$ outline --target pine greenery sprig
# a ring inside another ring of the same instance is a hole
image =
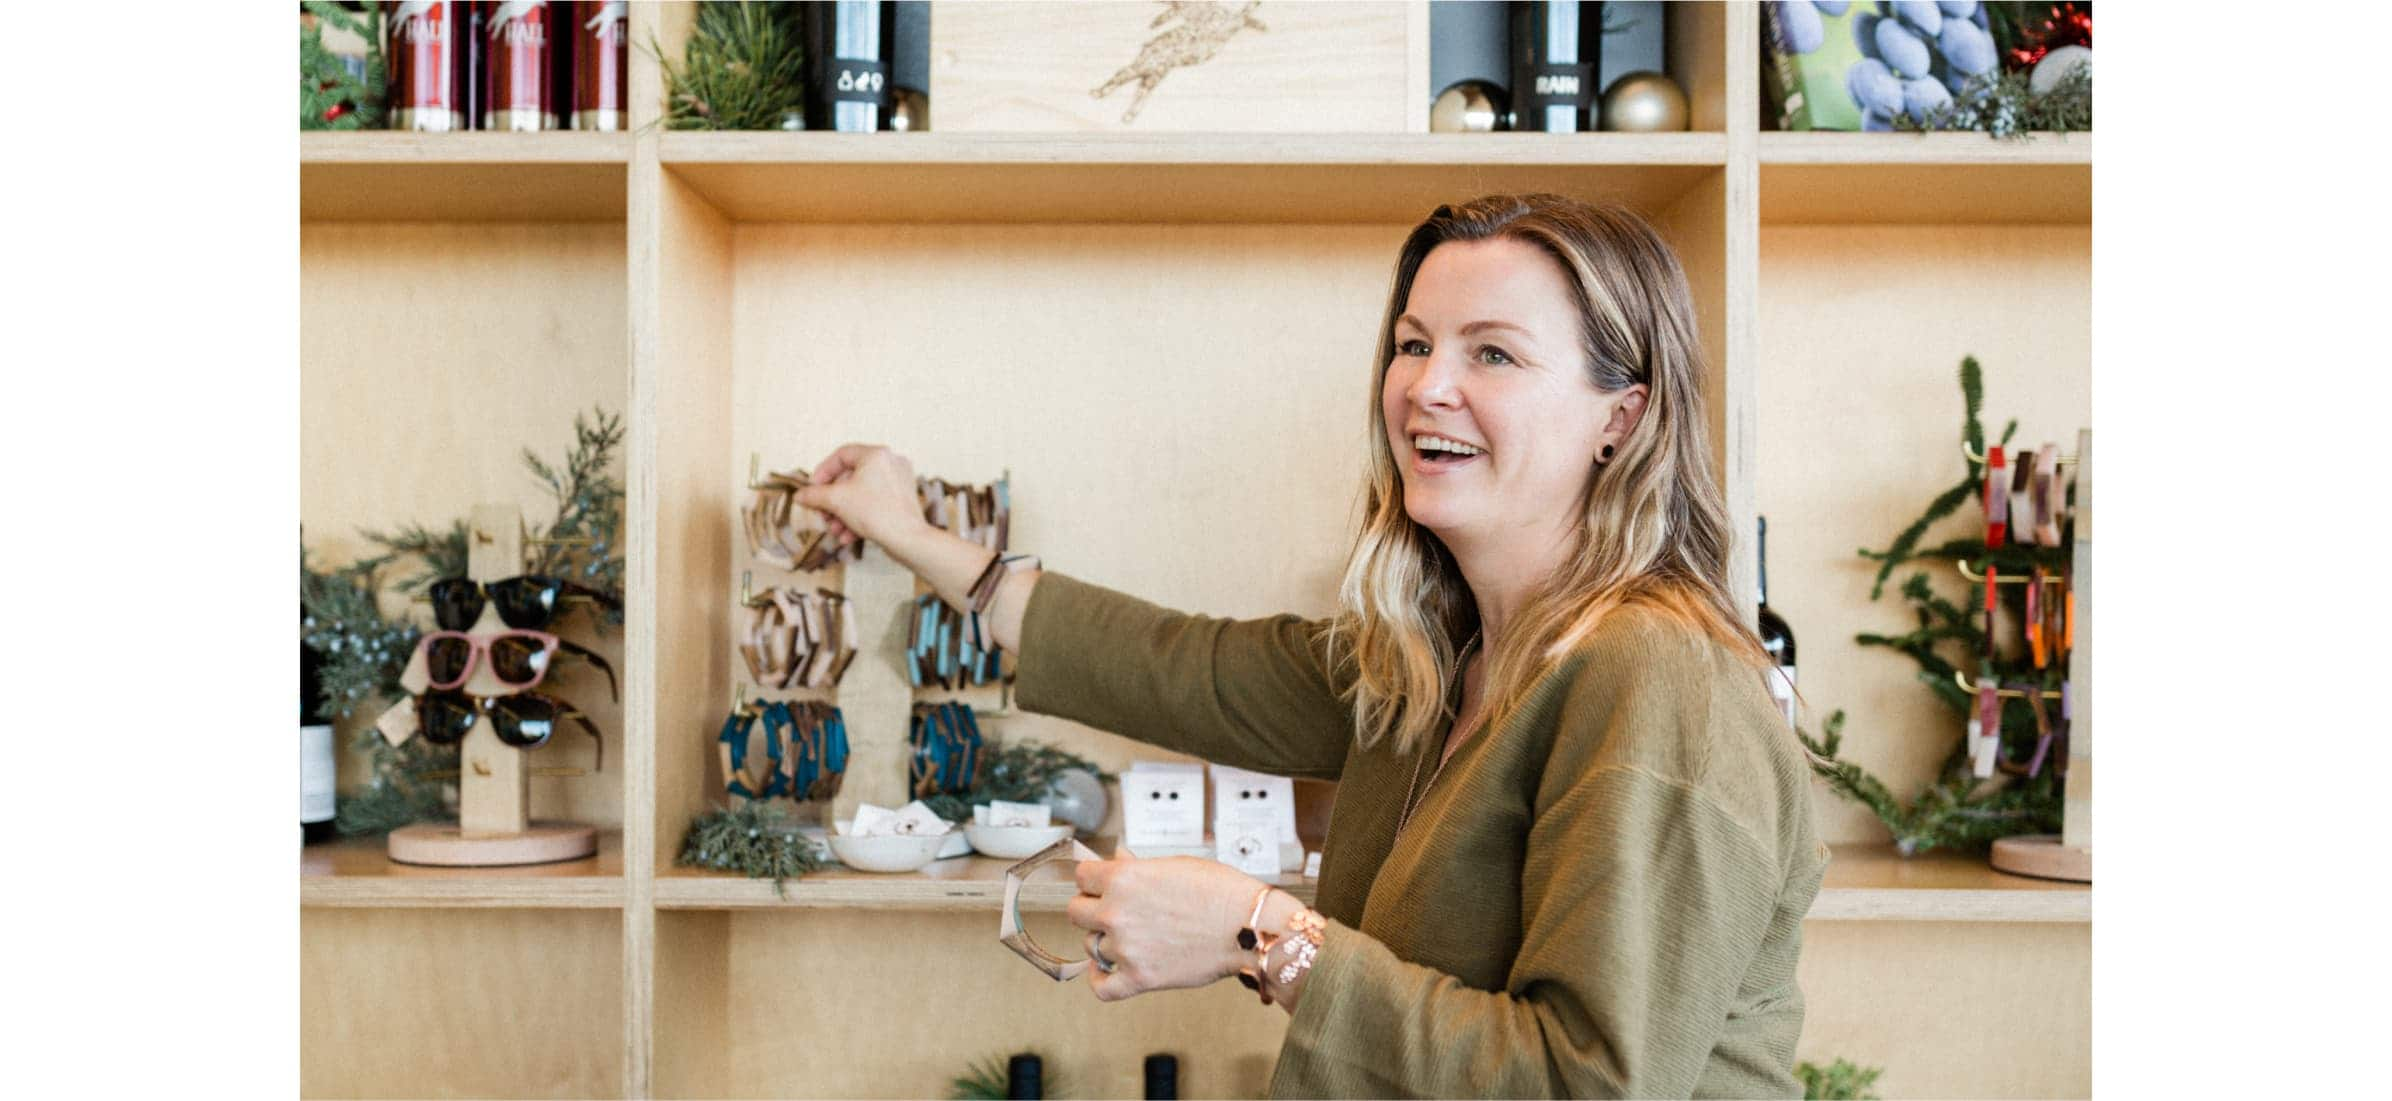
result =
[[[1840,1057],[1824,1068],[1806,1061],[1796,1064],[1795,1075],[1803,1083],[1805,1101],[1874,1101],[1879,1096],[1868,1091],[1883,1072],[1883,1068],[1863,1067]]]
[[[1895,114],[1894,128],[1906,131],[1980,130],[1996,138],[2024,138],[2035,132],[2089,131],[2092,127],[2091,64],[2070,67],[2045,93],[2032,92],[2028,70],[1986,73],[1968,81],[1950,102],[1929,112],[1925,120],[1915,119],[1906,111]]]
[[[412,623],[385,619],[378,605],[379,575],[388,558],[364,559],[325,574],[309,565],[307,548],[301,549],[302,640],[322,657],[321,678],[324,710],[334,718],[347,718],[377,696],[390,696],[422,632]]]
[[[1983,476],[1983,463],[1976,459],[1967,459],[1967,471],[1962,480],[1935,498],[1921,517],[1896,536],[1885,552],[1860,548],[1860,555],[1882,563],[1873,585],[1870,598],[1876,601],[1882,594],[1884,583],[1897,566],[1921,555],[1914,553],[1914,547],[1929,526],[1948,515],[1973,498],[1980,488]],[[1982,369],[1973,355],[1963,358],[1960,374],[1965,410],[1963,437],[1971,453],[1985,455],[1984,433],[1980,419],[1982,404]],[[2006,426],[2000,443],[2006,446],[2018,428],[2014,418]]]
[[[625,489],[613,472],[624,433],[620,416],[594,408],[587,419],[577,412],[575,420],[576,445],[561,468],[550,466],[528,447],[521,454],[532,474],[550,488],[558,505],[554,521],[535,535],[531,564],[537,571],[609,593],[619,593],[623,586],[624,558],[618,553]],[[622,611],[611,607],[605,612],[609,625],[620,626]]]
[[[390,533],[368,530],[360,533],[364,539],[382,548],[384,553],[371,561],[385,564],[409,558],[419,563],[420,571],[391,585],[396,592],[411,597],[427,589],[430,584],[442,578],[467,576],[471,526],[467,520],[457,519],[442,533],[411,522]]]
[[[302,26],[300,41],[300,127],[304,130],[343,130],[374,129],[382,127],[386,80],[386,60],[381,45],[381,13],[378,5],[369,3],[363,15],[353,14],[330,0],[303,0],[303,8],[317,19],[317,26]],[[363,76],[352,73],[345,59],[333,53],[322,41],[324,24],[359,36],[366,42],[368,50]],[[350,108],[328,120],[327,111],[346,102]]]
[[[949,1097],[958,1101],[1003,1101],[1011,1096],[1010,1068],[1011,1052],[986,1057],[973,1063],[966,1072],[951,1079]],[[1024,1053],[1040,1056],[1041,1095],[1051,1098],[1065,1098],[1070,1096],[1068,1081],[1061,1070],[1036,1049]]]
[[[711,811],[694,818],[686,834],[675,864],[738,872],[753,878],[771,878],[777,895],[786,898],[785,881],[820,869],[826,865],[807,838],[797,831],[798,823],[762,800],[753,800],[735,809]]]
[[[1998,838],[2024,833],[2055,832],[2060,828],[2063,787],[2056,768],[2046,767],[2038,776],[1978,780],[1972,771],[1964,738],[1956,738],[1935,779],[1907,803],[1859,765],[1839,758],[1846,715],[1839,709],[1828,717],[1818,738],[1798,729],[1797,735],[1813,756],[1812,767],[1837,795],[1865,806],[1888,827],[1898,851],[1907,856],[1942,848],[1981,853]],[[1966,604],[1937,593],[1926,571],[1905,577],[1899,591],[1911,610],[1912,628],[1900,634],[1860,633],[1856,643],[1899,651],[1918,665],[1917,678],[1963,725],[1976,702],[1953,679],[1962,666],[1943,654],[1964,653],[1979,677],[2055,690],[2065,675],[2064,668],[2037,670],[2023,657],[1984,662],[1987,644],[1981,615],[1985,585],[1972,583]],[[1918,545],[1928,527],[1975,498],[1984,476],[1984,462],[1965,458],[1967,478],[1934,498],[1926,512],[1880,552],[1862,548],[1859,555],[1881,563],[1871,598],[1878,599],[1889,576],[1901,565],[1921,561],[1966,561],[2020,575],[2039,565],[2055,571],[2065,565],[2067,550],[2008,543],[1999,549],[1987,547],[1981,537],[1963,537],[1922,549]],[[1959,373],[1964,405],[1962,436],[1979,455],[1984,453],[1982,370],[1974,356],[1963,358]],[[2000,737],[2005,756],[2015,760],[2039,738],[2032,714],[2024,700],[2004,700]],[[2007,614],[2023,616],[2024,593],[1997,594]],[[2015,419],[2006,426],[2000,441],[2006,445],[2018,428]]]
[[[799,5],[710,0],[700,4],[681,67],[675,68],[652,38],[649,48],[664,70],[667,94],[666,126],[672,129],[740,130],[777,130],[789,112],[802,111],[804,96],[801,40],[795,20]]]
[[[1103,783],[1116,779],[1086,758],[1045,743],[1026,740],[1005,740],[985,749],[983,762],[971,786],[961,794],[941,794],[924,799],[925,806],[948,821],[970,822],[974,815],[971,807],[996,801],[1038,803],[1045,799],[1052,783],[1063,771],[1083,770],[1093,774]]]

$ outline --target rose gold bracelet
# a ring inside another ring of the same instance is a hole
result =
[[[1282,987],[1291,986],[1297,977],[1308,971],[1313,965],[1325,933],[1325,920],[1318,912],[1309,908],[1304,908],[1289,917],[1290,934],[1284,939],[1296,941],[1295,957],[1275,976]]]
[[[1242,985],[1257,992],[1265,1005],[1271,1004],[1271,999],[1262,987],[1262,979],[1267,967],[1264,957],[1277,938],[1258,927],[1261,912],[1273,887],[1266,885],[1257,892],[1246,923],[1237,933],[1236,942],[1241,949],[1255,951],[1257,955],[1255,966],[1238,970],[1237,977]]]

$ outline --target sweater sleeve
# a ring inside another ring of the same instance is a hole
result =
[[[1684,679],[1650,670],[1616,670],[1573,684],[1536,799],[1522,873],[1522,943],[1502,991],[1475,990],[1447,973],[1398,958],[1384,943],[1345,925],[1332,924],[1288,1031],[1276,1093],[1456,1096],[1685,1097],[1693,1092],[1770,925],[1779,878],[1772,852],[1703,789],[1648,761],[1681,753],[1656,743],[1679,743],[1706,720],[1707,699],[1684,700]]]
[[[1245,621],[1182,613],[1052,571],[1044,571],[1025,609],[1014,688],[1020,706],[1222,764],[1274,774],[1324,779],[1338,778],[1352,737],[1350,712],[1328,672],[1322,622],[1285,614]]]

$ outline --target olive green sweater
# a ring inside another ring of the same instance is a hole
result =
[[[1239,768],[1339,782],[1316,895],[1329,932],[1290,1024],[1270,1089],[1275,1097],[1415,1096],[1800,1097],[1791,1069],[1804,1006],[1795,978],[1803,922],[1828,859],[1812,820],[1802,754],[1758,675],[1719,646],[1646,610],[1622,610],[1534,685],[1527,705],[1502,727],[1474,734],[1433,779],[1399,838],[1396,825],[1417,767],[1425,778],[1441,744],[1410,754],[1354,746],[1351,710],[1329,672],[1321,622],[1285,615],[1243,621],[1184,614],[1048,570],[1025,607],[1015,689],[1020,706]]]

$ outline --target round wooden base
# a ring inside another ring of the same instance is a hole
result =
[[[2065,846],[2058,835],[2028,835],[1999,839],[1994,843],[1989,862],[1995,869],[2009,873],[2048,879],[2087,883],[2092,882],[2092,855],[2089,848],[2082,849]]]
[[[522,833],[480,837],[466,837],[457,825],[417,823],[394,830],[388,835],[389,859],[400,863],[442,866],[492,866],[552,863],[589,857],[597,851],[597,832],[592,826],[569,823],[533,823]]]

